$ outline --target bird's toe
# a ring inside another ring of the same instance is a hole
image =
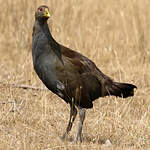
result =
[[[81,136],[77,136],[74,138],[74,142],[77,143],[82,143],[82,137]]]
[[[60,137],[61,139],[61,140],[65,141],[67,138],[67,134],[65,133]]]

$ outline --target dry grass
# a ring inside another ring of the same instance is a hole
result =
[[[1,34],[0,39],[0,81],[7,83],[24,84],[44,88],[44,86],[37,77],[33,69],[31,53],[32,37],[32,28],[34,21],[34,13],[37,7],[41,4],[46,4],[50,7],[52,18],[49,22],[53,35],[57,41],[73,49],[75,49],[92,59],[102,71],[116,80],[137,84],[138,88],[133,98],[123,99],[112,97],[102,98],[94,102],[94,109],[88,110],[84,125],[83,134],[84,139],[82,144],[77,144],[69,142],[63,142],[59,139],[66,127],[69,116],[69,106],[55,95],[48,91],[39,91],[19,89],[0,85],[0,150],[46,150],[57,149],[55,150],[66,149],[70,150],[79,149],[97,149],[108,150],[106,149],[125,150],[150,149],[150,79],[150,17],[149,8],[150,4],[150,0],[108,0],[110,1],[102,0],[51,0],[52,1],[36,0],[31,1],[23,0],[0,0],[1,9],[0,10],[0,30]],[[72,139],[76,131],[77,121],[76,119],[74,127],[69,136]],[[111,141],[112,145],[108,146],[103,143],[107,140]]]

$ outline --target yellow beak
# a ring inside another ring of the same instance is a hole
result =
[[[50,14],[48,8],[45,8],[44,15],[45,17],[49,18],[50,16]]]

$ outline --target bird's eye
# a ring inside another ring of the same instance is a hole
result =
[[[39,11],[42,11],[44,9],[40,8],[39,7]]]

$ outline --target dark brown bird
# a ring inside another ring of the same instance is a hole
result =
[[[57,43],[52,36],[48,26],[47,21],[50,16],[49,9],[47,6],[40,6],[37,10],[35,14],[35,21],[33,31],[32,51],[33,61],[34,68],[37,74],[47,88],[64,100],[65,102],[70,104],[70,119],[66,131],[63,136],[64,139],[71,129],[77,114],[77,107],[79,111],[79,121],[77,134],[75,138],[75,141],[81,140],[82,127],[85,117],[85,113],[87,108],[92,108],[94,100],[100,97],[108,96],[112,95],[125,98],[134,95],[134,89],[136,86],[131,84],[114,82],[113,80],[101,72],[91,60],[79,53]]]

